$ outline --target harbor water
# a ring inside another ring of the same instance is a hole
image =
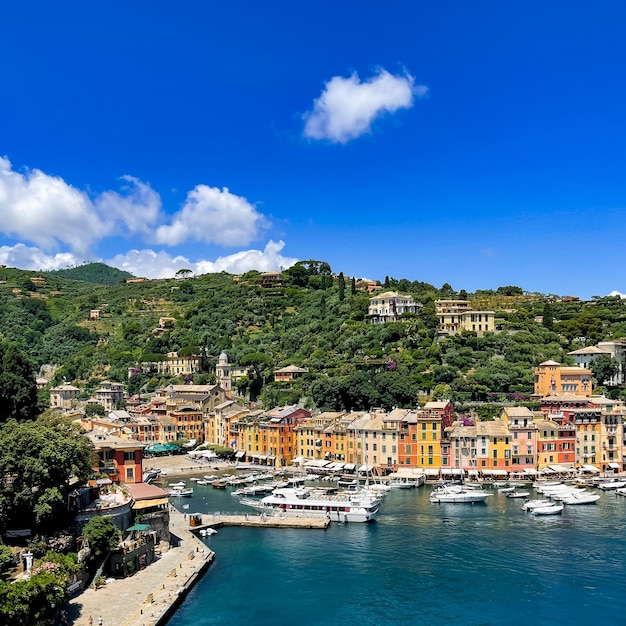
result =
[[[509,499],[493,488],[486,504],[431,504],[428,499],[430,487],[416,489],[391,491],[385,498],[379,515],[373,523],[332,524],[326,531],[259,528],[225,528],[204,540],[216,553],[216,560],[169,621],[168,626],[224,626],[228,625],[281,626],[389,624],[394,625],[435,624],[456,625],[626,623],[626,497],[604,492],[596,505],[568,506],[561,516],[536,517],[520,509],[523,500]],[[249,511],[227,492],[196,484],[193,498],[180,498],[173,504],[190,512]]]

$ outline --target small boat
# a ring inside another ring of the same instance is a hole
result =
[[[193,495],[193,488],[175,487],[176,488],[168,489],[168,493],[170,497],[189,497]]]
[[[598,488],[604,491],[620,489],[626,487],[626,480],[608,480],[598,484]]]
[[[507,494],[513,493],[516,489],[515,485],[510,487],[504,487],[498,488],[498,493]]]
[[[435,503],[475,503],[484,502],[492,494],[481,492],[480,489],[467,488],[461,485],[448,485],[433,490],[429,497],[430,502]]]
[[[227,488],[227,483],[217,480],[212,482],[211,483],[212,487],[223,490]]]
[[[626,496],[626,488],[617,488],[615,491],[615,493],[622,496]]]
[[[500,488],[507,487],[508,483],[507,481],[493,481],[495,482],[491,483],[494,488]]]
[[[530,494],[530,492],[522,491],[512,491],[505,496],[508,498],[513,498],[511,499],[520,498],[527,498]]]
[[[217,534],[217,530],[213,528],[204,528],[199,531],[199,534],[204,537],[213,535]]]
[[[592,504],[596,502],[600,499],[600,495],[587,492],[583,492],[579,493],[572,493],[560,496],[560,501],[565,504],[570,505],[575,505]]]
[[[530,510],[533,515],[559,515],[562,513],[564,506],[562,503],[552,503],[542,506],[538,506]]]

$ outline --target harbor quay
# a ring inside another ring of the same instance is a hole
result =
[[[128,578],[112,580],[99,589],[89,588],[69,602],[68,611],[69,623],[76,626],[98,626],[101,617],[103,626],[157,626],[165,623],[173,611],[214,559],[215,554],[195,535],[227,526],[259,528],[326,529],[330,523],[328,519],[298,518],[287,518],[276,515],[258,514],[187,514],[172,507],[170,514],[170,531],[178,540],[177,545],[164,552],[158,560]]]
[[[190,531],[187,516],[173,508],[170,515],[170,532],[177,540],[177,544],[163,553],[158,560],[128,578],[116,579],[97,589],[90,588],[69,601],[67,608],[69,623],[76,626],[99,626],[101,617],[102,626],[156,626],[165,622],[179,603],[214,559],[215,554]]]
[[[327,529],[331,522],[329,518],[293,517],[281,516],[277,514],[224,514],[220,513],[206,514],[195,513],[190,516],[190,531],[202,534],[207,531],[229,526],[235,526],[255,528],[279,528],[302,529]]]

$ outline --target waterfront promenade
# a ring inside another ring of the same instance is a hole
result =
[[[178,538],[178,545],[164,552],[158,560],[129,578],[116,580],[96,590],[89,588],[69,602],[68,611],[69,623],[76,626],[90,626],[90,616],[93,626],[98,626],[98,617],[102,617],[103,626],[154,626],[162,622],[178,601],[194,583],[196,579],[213,560],[215,554],[189,531],[187,516],[174,509],[170,514],[170,533]]]

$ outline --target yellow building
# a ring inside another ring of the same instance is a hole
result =
[[[535,368],[534,383],[534,395],[540,397],[565,394],[564,393],[588,397],[592,395],[592,373],[589,369],[578,367],[564,367],[559,363],[552,360],[547,360]]]
[[[476,332],[480,337],[486,332],[495,332],[495,312],[488,310],[473,310],[470,302],[466,300],[435,300],[436,314],[438,318],[438,333],[444,335],[451,335],[464,330],[471,332]]]
[[[559,458],[559,452],[558,447],[560,438],[559,431],[559,424],[553,420],[545,419],[541,419],[535,422],[537,429],[537,465],[536,469],[540,471],[545,469],[552,465],[558,464]]]
[[[347,452],[346,426],[337,428],[341,419],[346,416],[346,412],[323,412],[306,420],[296,427],[294,435],[295,439],[296,456],[311,460],[325,459],[329,460],[333,459],[344,460]]]

